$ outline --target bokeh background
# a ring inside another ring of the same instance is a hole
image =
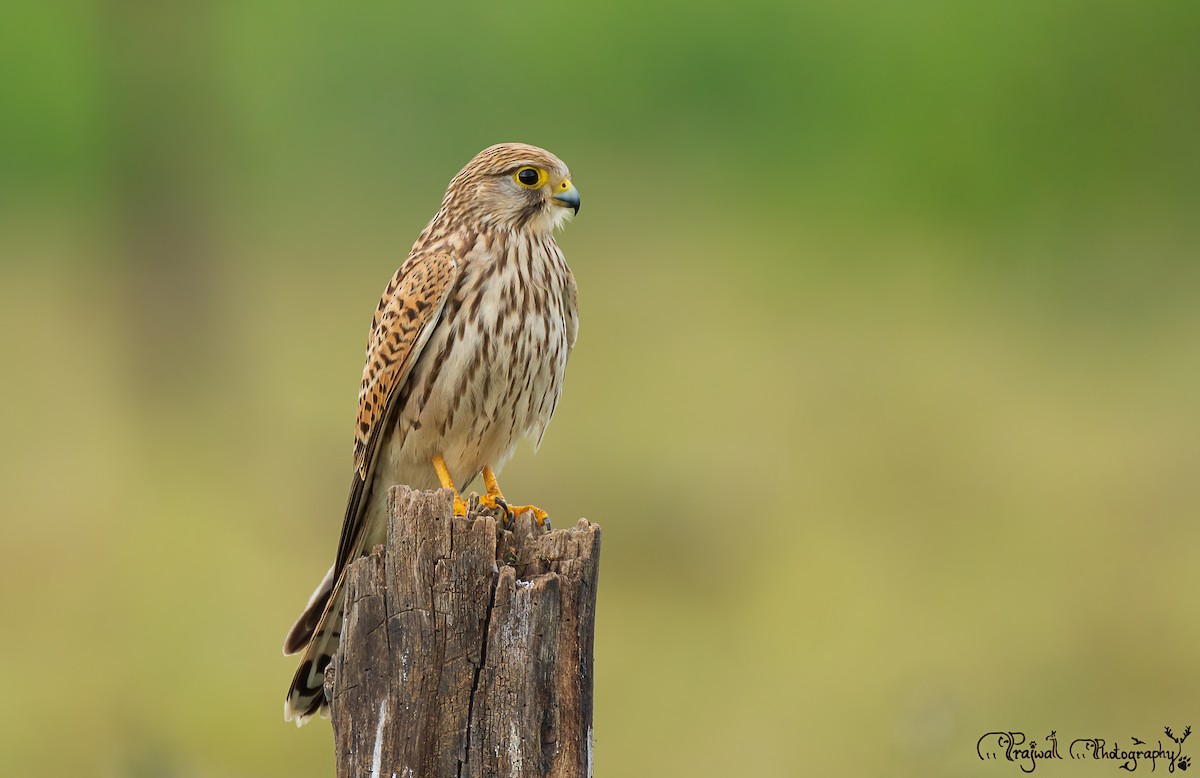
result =
[[[514,3],[52,2],[9,0],[0,5],[0,613],[4,703],[0,708],[0,774],[7,776],[332,776],[332,739],[324,721],[296,732],[280,715],[294,661],[279,656],[282,636],[331,559],[343,508],[363,343],[377,297],[461,164],[489,143],[516,139],[549,147],[571,165],[584,208],[560,239],[581,285],[582,330],[557,416],[538,455],[524,447],[504,473],[507,493],[543,504],[561,524],[585,515],[605,527],[596,656],[597,775],[1010,776],[1016,765],[979,762],[974,743],[988,730],[1156,741],[1164,726],[1200,725],[1200,218],[1200,5],[1180,2],[695,2]],[[1116,765],[1042,764],[1046,774],[1111,775]]]

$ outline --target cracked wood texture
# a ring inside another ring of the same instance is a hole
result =
[[[593,637],[601,531],[584,519],[572,528],[545,532],[526,513],[518,517],[511,531],[499,529],[497,519],[473,505],[467,518],[453,518],[449,490],[420,492],[399,485],[390,491],[388,541],[348,567],[346,608],[339,651],[326,673],[325,692],[330,700],[338,778],[390,777],[438,778],[531,777],[579,778],[592,775]]]

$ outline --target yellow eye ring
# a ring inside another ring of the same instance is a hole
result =
[[[536,189],[543,185],[546,181],[548,176],[544,170],[528,166],[519,168],[514,175],[514,180],[523,187],[531,189]]]

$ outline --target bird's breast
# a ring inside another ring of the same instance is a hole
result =
[[[470,478],[486,464],[497,468],[509,457],[521,437],[543,435],[561,393],[569,349],[568,322],[575,312],[567,309],[570,272],[553,239],[515,238],[508,240],[481,240],[464,258],[460,279],[413,370],[397,423],[403,446],[417,460],[440,453],[445,457],[454,478]]]

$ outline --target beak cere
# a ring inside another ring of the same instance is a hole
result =
[[[572,208],[576,215],[580,208],[580,197],[576,188],[568,181],[564,181],[559,185],[560,191],[552,197],[558,205]]]

